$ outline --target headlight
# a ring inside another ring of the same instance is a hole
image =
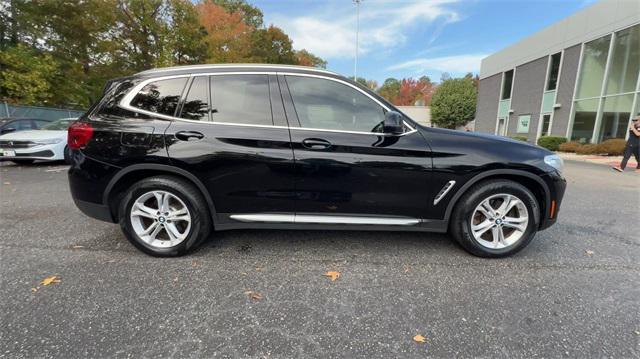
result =
[[[56,144],[61,142],[63,140],[58,138],[59,139],[51,139],[39,140],[35,142],[39,145],[41,145]]]
[[[559,172],[561,173],[563,169],[564,165],[563,159],[559,157],[560,156],[553,154],[555,155],[548,155],[544,157],[544,162],[548,165],[554,168]]]

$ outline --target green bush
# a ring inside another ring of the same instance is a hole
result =
[[[622,155],[624,151],[627,142],[623,139],[610,139],[603,142],[599,145],[600,147],[601,153],[605,153],[609,155],[609,156]]]
[[[528,138],[525,136],[515,135],[517,136],[513,136],[512,139],[513,139],[526,142],[527,140],[528,142]]]
[[[576,153],[576,150],[583,145],[576,141],[572,141],[570,142],[566,142],[559,145],[559,151]]]
[[[552,151],[556,151],[559,149],[559,145],[563,143],[567,142],[567,138],[559,136],[543,136],[538,139],[538,145]]]
[[[577,154],[588,155],[600,154],[603,152],[600,144],[586,144],[577,148],[576,151]]]
[[[477,93],[473,81],[465,78],[460,79],[451,79],[443,81],[436,89],[432,97],[431,104],[431,122],[439,127],[453,129],[465,125],[473,119],[475,115]]]

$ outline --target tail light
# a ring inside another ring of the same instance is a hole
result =
[[[70,149],[79,149],[85,146],[89,142],[93,135],[93,127],[89,123],[85,122],[74,122],[68,129],[68,139],[67,143]]]

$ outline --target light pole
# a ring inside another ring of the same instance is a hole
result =
[[[357,71],[358,55],[359,27],[359,7],[362,0],[353,0],[356,6],[356,32],[355,51],[354,72],[354,81],[358,82],[357,81]]]

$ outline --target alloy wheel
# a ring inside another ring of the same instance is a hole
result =
[[[147,192],[136,199],[132,206],[130,214],[130,218],[132,226],[135,232],[144,242],[153,247],[160,248],[166,248],[175,246],[183,242],[189,234],[192,220],[191,215],[187,207],[183,201],[175,195],[169,192],[160,190]]]
[[[528,226],[529,216],[527,208],[523,202],[516,196],[509,194],[497,194],[484,199],[475,209],[471,217],[471,227],[472,233],[476,241],[484,247],[492,249],[502,249],[511,246],[520,240],[524,234]]]

